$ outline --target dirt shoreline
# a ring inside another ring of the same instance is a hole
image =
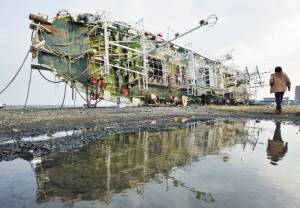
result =
[[[206,107],[200,106],[190,106],[186,108],[180,107],[139,107],[117,108],[107,108],[85,109],[81,108],[53,109],[28,109],[24,110],[18,109],[0,109],[0,160],[10,160],[19,157],[29,157],[46,154],[53,151],[68,151],[93,141],[101,139],[110,134],[125,132],[132,132],[142,130],[161,130],[186,126],[189,122],[200,121],[204,122],[206,121],[224,119],[238,119],[247,120],[249,119],[286,121],[300,126],[300,118],[299,113],[291,112],[278,115],[272,112],[248,112],[245,110],[237,110],[233,108],[219,109],[221,107],[213,106]],[[55,139],[40,141],[21,141],[25,137],[32,137],[40,135],[52,135],[56,132],[67,131],[81,131],[81,134],[67,135]]]
[[[149,122],[162,121],[166,124],[172,124],[174,118],[182,118],[198,120],[210,120],[218,118],[233,119],[237,118],[246,119],[254,119],[275,120],[288,121],[296,124],[300,124],[300,112],[292,113],[287,113],[277,114],[272,111],[268,112],[256,111],[245,111],[247,108],[237,111],[235,107],[226,108],[215,106],[206,107],[200,106],[191,106],[186,108],[180,107],[138,107],[116,108],[107,108],[85,109],[81,108],[51,109],[52,108],[44,109],[0,109],[0,141],[6,138],[18,138],[26,136],[35,136],[60,131],[64,131],[83,128],[91,128],[96,127],[108,128],[129,127],[147,127]],[[156,125],[160,126],[164,123],[158,122],[156,124],[152,123],[151,126]]]

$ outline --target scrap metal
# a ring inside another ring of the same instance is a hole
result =
[[[206,20],[202,20],[197,27],[181,35],[177,34],[175,38],[170,40],[165,40],[161,34],[156,34],[144,29],[143,22],[139,21],[136,25],[131,25],[121,21],[110,20],[104,13],[100,15],[86,13],[74,15],[65,10],[59,12],[51,19],[47,16],[30,14],[29,18],[33,21],[29,26],[33,30],[31,51],[34,61],[31,66],[34,69],[50,71],[78,92],[86,95],[81,95],[86,101],[88,106],[96,106],[102,99],[117,102],[121,102],[130,105],[157,104],[181,104],[186,105],[190,102],[241,103],[248,103],[250,95],[249,90],[251,76],[248,71],[240,71],[234,68],[223,65],[220,61],[209,59],[187,48],[177,45],[173,41],[203,26],[213,26],[217,20],[217,16],[211,16]]]

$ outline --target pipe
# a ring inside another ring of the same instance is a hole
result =
[[[29,19],[35,22],[36,23],[40,23],[51,24],[53,24],[46,19],[48,18],[44,18],[44,17],[40,15],[30,14],[29,17]]]

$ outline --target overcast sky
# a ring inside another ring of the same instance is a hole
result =
[[[216,14],[220,21],[212,28],[202,28],[181,40],[181,44],[192,42],[194,50],[210,58],[216,58],[220,57],[233,49],[234,63],[243,68],[247,65],[250,70],[254,70],[256,65],[263,71],[273,70],[276,65],[281,65],[291,78],[293,91],[285,94],[293,99],[295,85],[300,85],[300,39],[300,0],[242,0],[229,0],[225,1],[215,0],[174,0],[170,1],[156,0],[147,1],[141,0],[86,0],[82,1],[58,0],[23,0],[11,0],[7,1],[3,0],[1,4],[1,11],[0,15],[1,23],[0,44],[1,48],[0,91],[5,86],[16,72],[30,45],[29,13],[42,13],[52,16],[60,9],[68,9],[71,13],[90,12],[94,13],[98,10],[110,12],[110,17],[127,22],[133,23],[143,18],[146,27],[155,32],[165,32],[169,26],[172,33],[181,33],[197,25],[200,19],[204,18],[211,14]],[[38,72],[34,71],[28,104],[60,104],[62,99],[64,86],[60,85],[49,84],[41,78]],[[0,103],[15,104],[24,104],[30,69],[30,60],[28,60],[19,76],[13,84],[4,94],[0,95]],[[259,92],[259,97],[270,96],[268,88]],[[68,91],[66,103],[72,104],[70,92]],[[53,79],[52,75],[48,74],[49,78]]]

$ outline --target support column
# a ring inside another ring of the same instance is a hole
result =
[[[147,58],[146,44],[144,31],[143,24],[142,22],[142,33],[143,31],[142,38],[142,43],[143,41],[142,45],[143,49],[142,47],[143,53],[143,66],[144,70],[143,71],[145,75],[143,75],[143,85],[144,89],[148,89],[148,73]]]
[[[108,75],[109,71],[109,40],[107,26],[107,21],[105,21],[103,25],[104,29],[104,43],[105,47],[104,62],[105,73],[107,73]]]

